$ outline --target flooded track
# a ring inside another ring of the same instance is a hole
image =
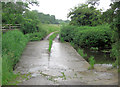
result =
[[[33,42],[29,42],[19,62],[16,66],[16,68],[14,72],[17,73],[19,72],[22,75],[28,75],[28,77],[27,79],[23,79],[19,78],[17,80],[19,81],[18,85],[117,85],[118,81],[118,77],[117,70],[113,69],[111,68],[113,67],[105,67],[105,65],[95,65],[95,69],[93,70],[88,70],[89,64],[88,62],[81,57],[69,43],[62,43],[58,41],[59,36],[57,36],[53,42],[51,53],[48,52],[49,42],[48,40],[39,41]]]

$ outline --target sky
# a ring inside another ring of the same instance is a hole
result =
[[[85,0],[38,0],[39,4],[39,6],[34,6],[36,5],[32,6],[30,5],[31,10],[38,10],[38,12],[41,12],[45,14],[55,15],[56,19],[58,19],[67,20],[67,18],[68,20],[67,15],[70,11],[70,9],[76,7],[74,6],[78,6],[78,4],[84,3],[87,1]],[[100,6],[97,8],[101,8],[105,10],[109,8],[110,0],[100,0]]]

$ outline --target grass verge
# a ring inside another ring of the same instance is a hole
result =
[[[54,40],[59,33],[60,32],[56,32],[52,34],[48,39],[50,40]]]
[[[13,31],[9,31],[4,34],[3,33],[2,42],[2,85],[6,85],[7,83],[15,78],[16,78],[16,76],[13,72],[13,69],[16,63],[18,62],[23,51],[26,46],[27,42],[29,41],[25,35],[21,32],[17,30]]]
[[[52,45],[53,41],[51,38],[49,41],[49,50],[48,48],[49,52],[51,52]]]
[[[52,34],[49,38],[49,50],[48,48],[49,52],[51,52],[51,48],[52,48],[53,41],[58,34],[60,32],[56,32]]]

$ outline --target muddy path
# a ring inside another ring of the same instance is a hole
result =
[[[24,51],[22,56],[19,62],[16,66],[15,73],[20,73],[21,75],[21,77],[24,75],[28,76],[25,78],[19,78],[16,79],[18,83],[16,84],[19,85],[117,85],[118,81],[118,77],[117,70],[112,68],[112,67],[105,65],[100,65],[96,64],[94,70],[88,70],[89,64],[88,62],[81,57],[69,43],[62,43],[58,41],[59,36],[57,36],[53,42],[51,53],[48,52],[49,43],[50,42],[46,39],[42,41],[29,42],[25,50]]]

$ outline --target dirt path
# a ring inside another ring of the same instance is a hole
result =
[[[58,40],[59,36],[56,36],[58,37],[54,40],[51,52],[49,55],[48,49],[49,45],[49,41],[47,40],[33,42],[29,42],[23,54],[19,63],[17,64],[15,72],[18,72],[22,74],[20,75],[25,75],[27,76],[27,80],[25,77],[24,79],[18,78],[17,80],[19,81],[18,85],[91,85],[89,84],[96,85],[103,85],[110,84],[114,85],[117,84],[118,81],[117,76],[118,78],[117,71],[113,69],[110,68],[112,67],[108,67],[104,69],[103,68],[101,65],[95,65],[96,69],[94,70],[88,70],[89,64],[74,50],[72,46],[71,46],[67,43],[60,43]]]

